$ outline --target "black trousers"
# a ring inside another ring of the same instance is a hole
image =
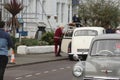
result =
[[[59,45],[58,55],[60,55],[61,49],[61,40],[60,40],[58,45]]]
[[[8,62],[8,56],[2,55],[0,55],[0,80],[3,80],[4,76],[5,69]]]

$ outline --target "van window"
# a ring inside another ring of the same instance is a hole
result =
[[[75,32],[74,36],[94,36],[98,35],[98,32],[94,30],[79,30]]]

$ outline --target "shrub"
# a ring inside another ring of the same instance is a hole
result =
[[[49,45],[53,45],[54,43],[54,38],[53,40],[54,34],[54,32],[48,32],[44,33],[41,37],[41,40],[28,38],[23,38],[21,39],[21,43],[19,42],[19,38],[16,38],[12,36],[11,37],[14,44],[15,49],[17,49],[17,46],[21,45],[32,46],[36,46]]]
[[[53,40],[54,34],[54,32],[47,32],[43,34],[41,38],[41,42],[42,41],[48,42],[48,45],[53,45],[54,43],[54,38]]]
[[[36,46],[49,45],[49,43],[45,41],[40,41],[36,39],[31,39],[25,38],[24,40],[23,38],[21,43],[22,45],[31,46]]]
[[[16,50],[18,45],[15,44],[18,43],[19,43],[19,39],[14,37],[15,36],[11,36],[12,42],[13,42],[14,50]]]
[[[44,45],[48,45],[49,43],[45,41],[39,41],[39,45],[41,46]]]
[[[35,39],[22,38],[21,44],[24,45],[28,46],[32,46],[39,45],[39,40]]]

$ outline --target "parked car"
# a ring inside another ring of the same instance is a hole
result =
[[[74,74],[73,80],[120,80],[120,35],[118,34],[106,34],[104,35],[100,35],[94,38],[92,41],[89,52],[88,56],[86,60],[87,61],[80,61],[75,64],[73,68],[73,76]],[[76,56],[78,55],[74,55]],[[75,57],[77,58],[79,57]]]
[[[94,37],[99,35],[104,34],[106,33],[105,29],[102,27],[80,27],[75,29],[74,29],[72,37],[72,40],[68,47],[68,56],[70,60],[73,60],[73,55],[76,54],[80,57],[81,57],[81,60],[85,60],[87,56],[89,49],[91,41]]]

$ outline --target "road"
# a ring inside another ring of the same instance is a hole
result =
[[[22,66],[11,68],[6,69],[5,76],[4,75],[4,80],[72,80],[72,68],[75,63],[76,63],[75,61],[63,60],[61,61],[57,61],[51,62],[41,63],[32,65]]]

